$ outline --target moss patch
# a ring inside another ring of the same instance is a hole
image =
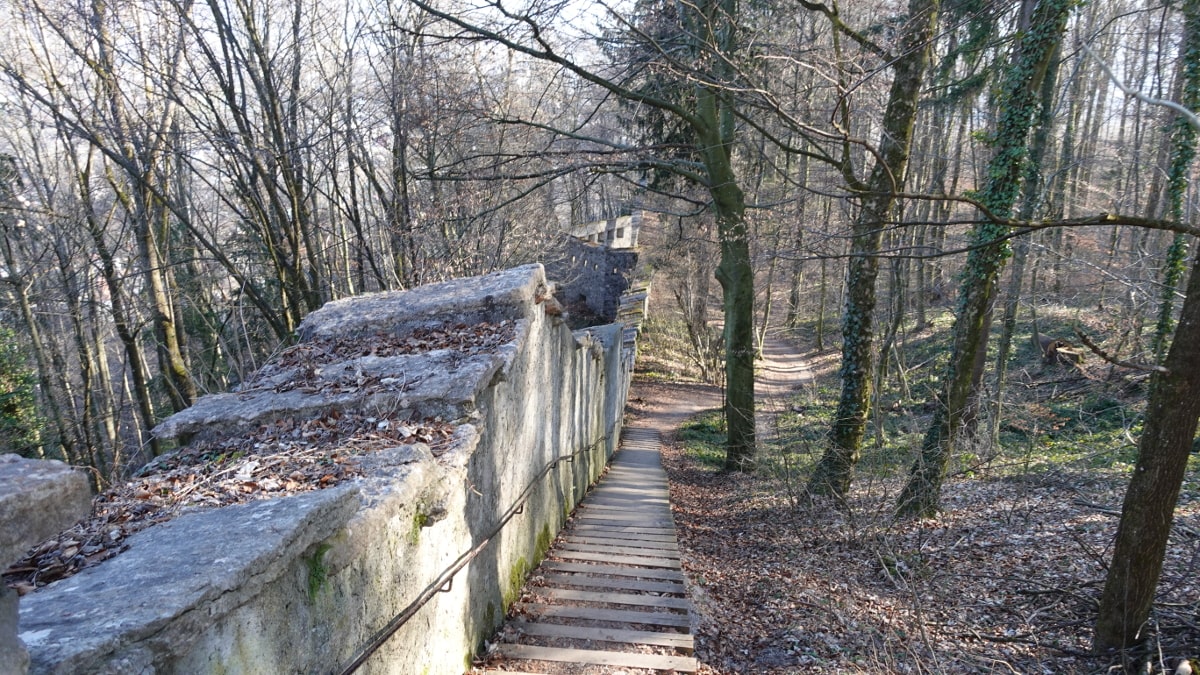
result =
[[[718,470],[724,469],[726,433],[723,413],[719,410],[711,410],[699,414],[687,421],[679,430],[679,437],[688,455],[703,465]]]
[[[548,523],[544,525],[537,538],[535,560],[540,562],[548,551],[551,545],[553,537]]]
[[[503,608],[505,612],[514,604],[519,597],[521,589],[528,574],[530,567],[528,560],[522,556],[517,561],[511,569],[509,575],[507,586],[504,590],[503,595]]]
[[[304,559],[307,569],[307,592],[310,601],[314,600],[320,591],[328,585],[328,567],[324,560],[324,555],[333,547],[327,543],[320,543],[312,555]]]

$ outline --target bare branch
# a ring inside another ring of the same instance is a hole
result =
[[[1114,365],[1144,372],[1156,372],[1165,374],[1170,372],[1164,367],[1159,365],[1145,364],[1138,363],[1120,360],[1108,354],[1098,346],[1085,334],[1076,327],[1075,332],[1082,343],[1103,360]]]
[[[1176,112],[1184,118],[1191,126],[1200,132],[1200,116],[1181,104],[1173,101],[1155,98],[1147,95],[1126,85],[1111,69],[1109,65],[1086,43],[1081,45],[1082,49],[1096,61],[1115,86],[1127,95],[1148,104],[1166,107]]]

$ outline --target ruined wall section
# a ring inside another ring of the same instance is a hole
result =
[[[572,325],[586,325],[610,323],[616,321],[621,299],[638,275],[638,251],[629,249],[612,249],[599,244],[590,243],[571,237],[566,242],[563,260],[559,264],[548,267],[548,274],[557,281],[556,296],[570,314]]]
[[[317,415],[330,409],[372,413],[385,425],[436,417],[456,425],[448,441],[433,445],[413,441],[378,448],[358,460],[364,475],[329,489],[188,514],[133,535],[124,554],[21,598],[20,629],[36,673],[114,672],[165,673],[286,672],[341,673],[361,663],[360,673],[460,673],[468,667],[472,653],[500,622],[532,568],[617,446],[636,347],[636,327],[645,296],[628,298],[623,311],[628,321],[572,333],[547,307],[548,287],[540,264],[481,277],[333,302],[304,320],[292,360],[270,364],[242,391],[205,397],[157,429],[162,436],[237,434],[281,418]],[[512,337],[485,350],[436,349],[422,353],[342,353],[329,346],[346,337],[386,335],[399,346],[417,329],[474,322],[508,326]]]

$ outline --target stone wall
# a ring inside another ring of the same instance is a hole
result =
[[[44,539],[72,525],[89,512],[91,493],[86,476],[82,472],[57,461],[30,460],[13,454],[0,454],[0,569],[4,569],[23,555],[27,549]],[[24,673],[29,666],[29,656],[24,646],[18,639],[18,600],[16,592],[0,584],[0,674]]]
[[[567,239],[563,261],[548,268],[548,273],[558,281],[556,295],[571,315],[573,325],[584,325],[616,321],[622,295],[628,291],[637,273],[638,253],[633,250],[617,250],[571,237]]]
[[[524,580],[617,445],[635,349],[636,330],[619,323],[572,333],[553,310],[542,268],[535,264],[483,277],[333,302],[306,318],[299,331],[311,344],[333,337],[407,334],[419,328],[449,323],[509,322],[512,339],[486,351],[442,349],[394,356],[368,354],[313,366],[267,366],[259,380],[270,385],[206,397],[159,427],[161,436],[233,434],[280,417],[314,415],[330,409],[372,411],[384,420],[438,418],[458,424],[450,440],[436,447],[413,442],[380,449],[362,460],[364,476],[329,489],[189,514],[131,536],[128,552],[22,598],[19,630],[31,653],[34,673],[341,673],[360,661],[362,673],[459,673],[469,667],[473,652],[501,621]],[[627,319],[636,324],[640,299],[625,302]],[[289,378],[302,378],[311,386],[285,386]]]

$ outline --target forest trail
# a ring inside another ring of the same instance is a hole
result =
[[[626,671],[695,672],[701,667],[693,655],[693,631],[697,618],[686,589],[661,453],[662,440],[672,437],[681,423],[694,414],[721,406],[721,389],[703,384],[636,382],[630,396],[628,420],[620,449],[602,480],[590,491],[524,588],[512,615],[497,636],[486,665],[474,672],[492,672],[596,675]],[[760,428],[768,427],[786,394],[812,379],[812,373],[794,345],[769,335],[756,370]]]

